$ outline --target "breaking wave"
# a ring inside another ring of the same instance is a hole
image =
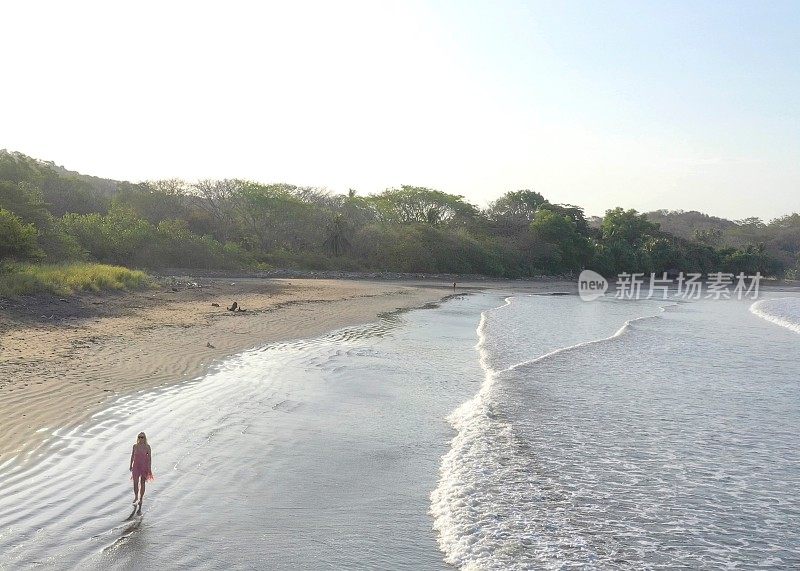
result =
[[[796,332],[800,334],[800,298],[794,297],[788,298],[758,300],[750,306],[750,311],[756,315],[766,320]]]

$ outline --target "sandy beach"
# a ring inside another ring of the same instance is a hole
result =
[[[73,427],[120,395],[200,376],[212,363],[230,355],[271,342],[310,337],[342,327],[373,321],[382,313],[425,305],[452,293],[452,288],[441,283],[417,284],[347,280],[224,278],[182,279],[147,291],[94,295],[87,294],[65,298],[38,297],[4,301],[0,318],[0,418],[4,419],[0,439],[0,463],[27,454],[55,429]],[[245,312],[226,311],[234,300]]]
[[[439,464],[454,433],[445,417],[475,393],[483,378],[475,346],[475,328],[483,308],[500,304],[506,292],[496,291],[452,296],[418,310],[391,312],[364,323],[340,328],[308,338],[265,344],[217,360],[204,374],[189,380],[111,397],[93,416],[67,430],[56,430],[24,463],[11,462],[0,468],[0,568],[138,569],[143,558],[160,568],[229,569],[446,569],[429,513],[431,492],[436,486]],[[141,517],[131,513],[129,459],[131,435],[145,429],[153,449],[155,481],[148,485]]]
[[[423,306],[453,294],[452,284],[433,280],[395,280],[223,277],[161,279],[158,286],[143,291],[77,295],[65,297],[39,296],[0,300],[0,418],[4,419],[0,438],[0,464],[14,457],[19,459],[39,445],[53,430],[76,426],[113,399],[129,393],[195,378],[224,358],[267,343],[312,337],[343,327],[371,322],[383,313]],[[575,292],[575,282],[551,279],[536,281],[497,281],[459,282],[456,293],[495,289],[525,293]],[[793,290],[797,284],[778,282],[767,287],[774,290]],[[226,311],[235,300],[244,311]]]
[[[587,304],[571,294],[575,284],[561,281],[460,283],[455,296],[450,282],[215,278],[162,283],[158,290],[95,297],[23,299],[4,307],[4,337],[31,361],[28,381],[21,359],[3,359],[19,388],[4,378],[3,409],[19,415],[7,425],[19,462],[9,452],[0,474],[0,567],[130,569],[143,559],[166,568],[272,568],[521,569],[566,556],[585,566],[595,560],[623,562],[623,568],[640,568],[643,561],[741,561],[796,563],[793,436],[796,432],[794,368],[785,364],[796,356],[796,332],[768,316],[796,319],[796,293],[770,287],[756,316],[751,300],[625,301],[613,297]],[[128,459],[132,434],[145,429],[153,445],[155,482],[149,485],[142,516],[131,513]],[[675,531],[666,515],[641,513],[645,503],[686,522],[679,549],[670,552]],[[726,542],[729,532],[754,538],[751,544],[731,548]],[[763,364],[758,379],[741,375],[754,359]],[[664,478],[678,478],[694,492],[686,496]],[[692,538],[711,529],[712,551]],[[613,529],[599,540],[582,529]],[[248,311],[232,313],[224,307],[235,300]],[[676,362],[692,375],[671,376]],[[607,516],[608,509],[628,514],[624,521]],[[707,477],[718,465],[729,477]],[[696,415],[700,403],[714,414]],[[655,433],[641,426],[658,420]],[[648,469],[664,477],[643,478]],[[396,312],[417,305],[431,309]],[[588,550],[570,550],[580,540]],[[687,429],[702,435],[687,440]],[[767,449],[754,454],[753,442]],[[620,530],[616,521],[634,522]]]

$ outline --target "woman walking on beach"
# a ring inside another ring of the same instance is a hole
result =
[[[145,434],[145,432],[138,433],[137,442],[133,445],[130,462],[130,470],[132,474],[134,497],[133,505],[139,504],[139,513],[141,513],[142,500],[145,492],[145,481],[155,479],[151,469],[152,453]]]

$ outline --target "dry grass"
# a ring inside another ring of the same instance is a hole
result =
[[[146,287],[151,283],[148,275],[141,271],[111,265],[88,263],[75,263],[48,265],[36,264],[14,264],[0,266],[0,297],[10,297],[20,295],[38,293],[51,293],[57,295],[66,295],[79,291],[124,290]]]

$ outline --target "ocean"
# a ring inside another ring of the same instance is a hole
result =
[[[0,567],[128,569],[141,567],[219,569],[603,569],[759,567],[800,567],[800,382],[800,298],[786,293],[763,295],[761,300],[635,301],[489,292],[448,299],[437,307],[387,315],[374,324],[346,328],[315,339],[267,345],[221,362],[200,379],[126,396],[73,430],[57,430],[35,454],[0,466]],[[130,447],[140,429],[149,434],[156,480],[148,485],[142,517],[131,517]]]

